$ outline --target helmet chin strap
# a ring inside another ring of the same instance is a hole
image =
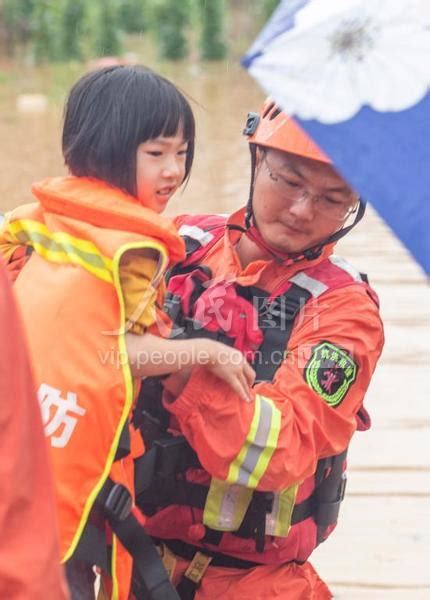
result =
[[[305,259],[306,258],[311,259],[311,257],[307,257],[307,252],[294,254],[290,253],[285,253],[272,247],[266,243],[257,227],[254,223],[254,218],[252,215],[252,224],[244,232],[246,236],[262,250],[269,255],[277,262],[287,266]],[[312,258],[317,258],[314,255]]]
[[[250,239],[260,248],[270,255],[278,262],[287,265],[299,262],[303,260],[314,260],[320,256],[325,246],[332,243],[336,242],[347,234],[351,229],[355,227],[364,216],[366,207],[366,202],[361,198],[359,198],[359,205],[353,223],[346,227],[343,227],[328,237],[317,244],[298,253],[285,253],[271,247],[263,239],[255,221],[252,204],[253,198],[255,176],[256,158],[256,146],[250,143],[251,161],[251,178],[249,198],[247,203],[245,221],[245,228],[244,233]]]
[[[270,255],[278,262],[287,265],[299,262],[303,260],[314,260],[320,256],[325,246],[333,243],[345,236],[352,228],[356,226],[363,217],[365,213],[366,204],[364,200],[360,199],[358,209],[353,223],[346,227],[342,228],[317,244],[297,253],[285,253],[268,245],[263,238],[256,224],[253,214],[251,214],[250,224],[245,231],[245,235],[255,243],[260,248]]]

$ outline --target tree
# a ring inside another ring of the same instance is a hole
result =
[[[140,33],[145,30],[147,26],[146,11],[146,4],[148,0],[121,0],[119,7],[119,19],[121,28],[128,33]]]
[[[152,0],[152,21],[156,36],[161,57],[173,60],[178,60],[185,57],[188,53],[187,41],[185,35],[185,31],[190,21],[190,8],[187,0]]]
[[[65,3],[62,16],[62,54],[65,59],[74,59],[79,60],[83,58],[82,43],[81,45],[82,35],[82,28],[86,14],[86,8],[87,4],[85,0],[65,0]]]
[[[97,26],[95,34],[95,50],[97,55],[102,56],[109,56],[122,54],[122,42],[118,25],[119,17],[119,6],[117,0],[98,0],[97,5]]]
[[[28,42],[31,36],[31,19],[34,7],[34,0],[4,0],[0,3],[1,13],[1,20],[3,21],[4,35],[8,53],[12,55],[18,45]]]
[[[61,18],[62,3],[55,0],[37,0],[34,4],[34,8],[32,16],[32,37],[34,58],[36,62],[57,61],[61,55],[60,48],[61,44],[60,39],[60,32],[61,28],[60,24]]]
[[[203,59],[214,60],[219,60],[225,57],[226,53],[226,47],[223,40],[224,30],[225,0],[198,0],[200,10],[201,30],[200,43],[201,55]]]

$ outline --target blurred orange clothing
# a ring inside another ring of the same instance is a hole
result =
[[[0,267],[0,356],[0,422],[1,426],[0,447],[0,532],[0,598],[10,600],[66,600],[68,596],[60,562],[59,544],[55,514],[54,495],[50,467],[39,407],[36,397],[21,323],[6,273],[1,262]]]

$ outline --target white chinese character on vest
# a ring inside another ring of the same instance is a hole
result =
[[[51,438],[51,446],[61,448],[65,447],[68,443],[74,430],[78,420],[74,415],[83,416],[87,410],[77,404],[77,394],[72,392],[67,392],[66,398],[61,397],[61,391],[53,387],[46,384],[41,384],[38,391],[38,399],[40,403],[43,423],[45,427],[45,435]]]

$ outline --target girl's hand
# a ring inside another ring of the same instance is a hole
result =
[[[255,372],[246,360],[242,353],[238,350],[221,343],[212,341],[209,351],[210,359],[207,366],[213,374],[222,379],[238,394],[247,402],[251,402],[253,400],[250,390],[255,380]]]

